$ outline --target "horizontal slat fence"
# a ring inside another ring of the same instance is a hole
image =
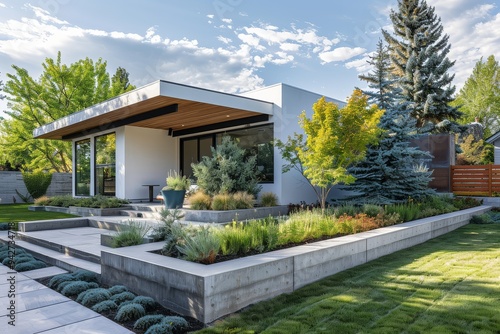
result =
[[[488,196],[490,197],[496,194],[500,194],[500,165],[463,165],[457,166],[453,165],[451,168],[451,182],[452,192],[456,195],[481,196]]]

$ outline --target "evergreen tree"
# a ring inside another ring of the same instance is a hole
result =
[[[367,82],[369,88],[374,91],[363,91],[364,94],[368,96],[368,102],[377,104],[380,109],[387,109],[394,103],[397,93],[397,89],[395,85],[396,80],[392,74],[393,69],[389,55],[388,48],[384,45],[382,40],[379,40],[375,54],[369,57],[371,59],[367,62],[373,67],[373,72],[368,74],[359,76],[360,79]]]
[[[380,41],[376,53],[369,63],[373,66],[373,71],[365,76],[360,76],[360,79],[370,82],[369,87],[374,90],[366,93],[373,97],[373,101],[382,105],[385,111],[378,126],[382,131],[377,145],[369,146],[364,160],[349,168],[349,173],[356,178],[355,183],[345,190],[353,190],[359,194],[352,197],[362,197],[364,201],[373,203],[384,204],[404,201],[411,197],[416,198],[433,193],[427,188],[430,181],[430,173],[422,165],[423,161],[430,159],[430,155],[415,147],[411,147],[411,141],[417,134],[416,119],[408,117],[408,111],[404,109],[406,103],[396,103],[400,98],[398,89],[394,87],[393,70],[387,58],[387,52]]]
[[[391,11],[390,17],[394,28],[394,36],[384,30],[382,32],[386,41],[389,45],[391,60],[394,66],[394,74],[399,78],[398,83],[405,109],[409,111],[412,117],[416,119],[416,123],[419,133],[436,132],[458,132],[463,131],[455,121],[460,118],[461,114],[456,107],[450,106],[455,89],[451,84],[454,76],[447,73],[455,63],[447,58],[450,48],[448,35],[443,35],[443,29],[440,18],[434,13],[434,7],[428,6],[426,0],[398,0],[398,11]]]
[[[428,152],[423,152],[419,148],[411,146],[411,141],[416,135],[416,119],[407,116],[409,112],[404,109],[404,104],[390,106],[382,117],[379,126],[383,131],[377,146],[371,146],[368,150],[364,161],[351,167],[349,171],[356,179],[355,183],[346,189],[359,193],[355,197],[361,197],[364,202],[383,204],[387,204],[406,201],[410,198],[422,198],[435,192],[427,187],[431,179],[431,173],[424,166],[426,161],[432,158]]]
[[[120,67],[118,67],[116,71],[111,80],[110,95],[112,96],[116,96],[130,91],[131,90],[135,89],[135,86],[131,85],[129,81],[129,73],[124,68]]]

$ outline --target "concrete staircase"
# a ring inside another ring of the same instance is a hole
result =
[[[99,216],[49,221],[27,222],[20,222],[20,231],[16,233],[15,245],[28,251],[36,257],[50,265],[59,267],[65,270],[72,271],[79,269],[85,269],[96,273],[100,276],[101,270],[100,262],[101,258],[101,250],[110,248],[101,244],[101,235],[112,235],[116,233],[120,225],[126,224],[131,220],[152,225],[157,224],[161,217],[159,212],[165,207],[158,204],[138,203],[130,205],[127,209],[121,210],[119,216]],[[7,231],[0,231],[0,242],[9,242]]]

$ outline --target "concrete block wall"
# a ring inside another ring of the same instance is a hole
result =
[[[24,183],[21,172],[11,171],[0,171],[0,204],[23,203],[22,199],[17,195],[16,190],[25,197],[29,193]],[[47,190],[47,195],[50,196],[72,194],[72,177],[71,173],[54,173],[52,177],[52,181]]]
[[[142,245],[101,251],[101,279],[106,285],[123,284],[136,293],[150,296],[166,307],[185,315],[191,316],[206,323],[210,323],[223,316],[237,311],[251,304],[290,292],[321,279],[380,257],[421,243],[467,224],[472,216],[481,214],[490,210],[489,205],[474,208],[361,233],[238,259],[210,265],[204,265],[167,257],[151,252],[161,249],[164,243],[153,243]]]

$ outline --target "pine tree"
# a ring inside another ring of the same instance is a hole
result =
[[[387,204],[406,201],[410,198],[422,198],[435,192],[427,187],[431,179],[431,173],[424,166],[426,161],[431,159],[431,155],[427,152],[423,152],[419,148],[411,146],[411,141],[416,135],[416,119],[407,116],[408,111],[404,109],[404,104],[390,106],[382,117],[379,126],[384,131],[377,146],[371,146],[368,150],[364,161],[350,168],[349,172],[356,178],[356,183],[345,189],[359,193],[355,197],[360,197],[365,202],[381,204]]]
[[[361,197],[364,201],[372,203],[385,204],[404,201],[411,197],[418,198],[433,193],[428,187],[430,180],[430,173],[422,166],[422,162],[431,158],[430,154],[426,153],[415,147],[411,147],[411,141],[417,134],[416,119],[409,117],[404,103],[398,103],[400,91],[394,85],[393,70],[388,59],[387,52],[379,41],[377,51],[369,62],[373,67],[373,71],[365,76],[360,76],[361,79],[369,82],[369,86],[373,91],[366,92],[372,99],[386,110],[378,126],[382,130],[378,144],[369,146],[365,159],[361,162],[349,168],[349,173],[356,178],[355,183],[347,189],[358,193],[355,197]]]
[[[394,86],[396,81],[391,74],[393,69],[390,58],[387,46],[384,46],[383,41],[379,40],[375,54],[369,57],[371,59],[367,61],[373,68],[373,72],[368,74],[359,76],[360,79],[367,82],[369,88],[374,91],[363,91],[364,94],[368,96],[368,101],[371,103],[375,103],[381,109],[386,109],[394,103],[397,93],[397,88]]]
[[[455,121],[462,115],[457,108],[449,105],[453,98],[455,87],[451,85],[454,76],[447,73],[455,63],[447,58],[450,48],[448,35],[443,35],[443,29],[440,18],[435,14],[434,7],[429,7],[425,0],[398,0],[398,11],[392,11],[390,15],[394,28],[394,36],[384,30],[382,32],[389,47],[392,62],[394,66],[394,73],[397,77],[405,109],[409,111],[412,117],[416,119],[416,123],[419,133],[436,132],[458,132],[462,130]]]

